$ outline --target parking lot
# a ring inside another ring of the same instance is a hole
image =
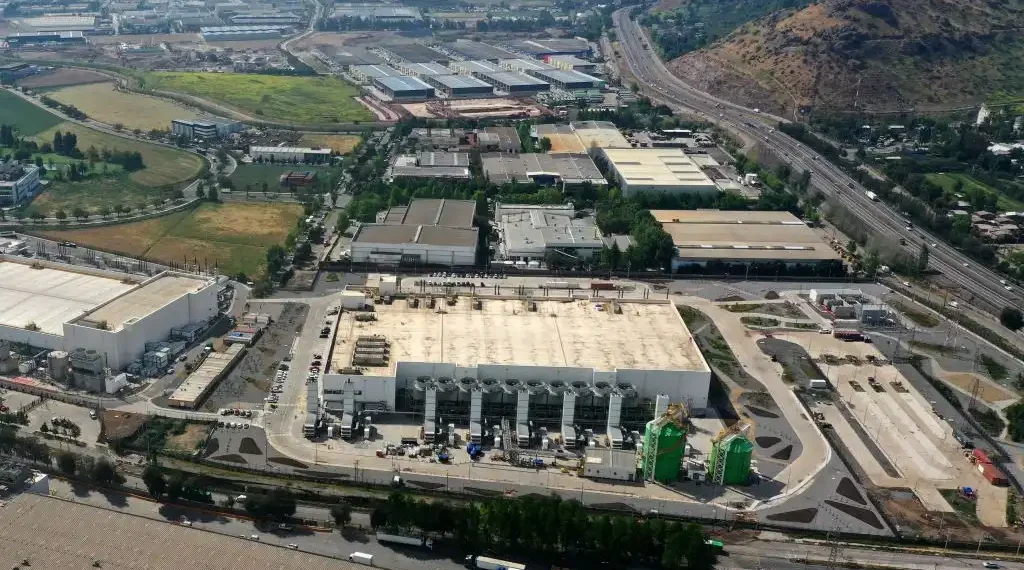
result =
[[[203,405],[202,410],[215,412],[222,408],[263,409],[264,402],[271,396],[278,367],[289,354],[292,344],[305,325],[309,307],[296,303],[262,303],[253,301],[248,304],[248,312],[270,314],[272,321],[252,347],[248,348],[243,358],[219,384]]]

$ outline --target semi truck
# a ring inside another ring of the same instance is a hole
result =
[[[465,562],[467,567],[482,570],[525,570],[526,566],[523,564],[507,561],[481,556],[470,555],[466,557]]]
[[[433,539],[429,538],[410,537],[384,533],[377,533],[376,538],[378,542],[387,543],[399,544],[417,547],[424,547],[428,549],[433,549]]]
[[[877,194],[871,191],[865,191],[865,196],[866,196],[873,201],[878,202],[879,200]]]

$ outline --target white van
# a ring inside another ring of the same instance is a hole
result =
[[[353,552],[348,556],[348,560],[353,562],[370,566],[373,566],[373,556],[374,555],[360,552]]]

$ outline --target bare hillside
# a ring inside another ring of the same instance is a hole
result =
[[[751,105],[791,114],[806,106],[847,110],[857,107],[867,111],[932,110],[976,104],[992,97],[1024,97],[1024,0],[826,0],[797,11],[779,12],[746,24],[711,46],[675,59],[668,65],[676,74],[712,92]]]

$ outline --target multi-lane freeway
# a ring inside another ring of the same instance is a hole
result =
[[[1016,289],[1008,289],[997,274],[926,232],[908,226],[908,221],[899,213],[882,203],[871,200],[858,182],[810,148],[766,123],[779,120],[752,109],[728,102],[692,87],[669,72],[650,47],[650,41],[641,27],[629,17],[630,8],[623,8],[612,15],[622,53],[629,70],[637,79],[643,92],[653,99],[693,111],[745,138],[763,140],[771,150],[782,154],[782,158],[796,170],[811,171],[811,185],[861,219],[865,228],[896,243],[904,238],[908,254],[918,255],[922,244],[929,248],[929,267],[958,285],[969,300],[980,301],[991,311],[997,311],[1006,306],[1021,306],[1021,298]]]

